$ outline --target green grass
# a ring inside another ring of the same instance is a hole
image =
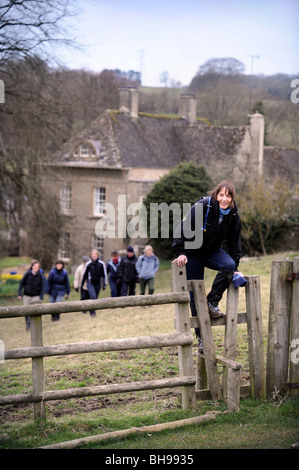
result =
[[[0,258],[0,269],[2,268],[6,268],[18,266],[23,265],[30,265],[31,259],[32,258],[24,257],[3,257],[5,258]]]
[[[204,414],[208,411],[226,411],[226,403],[198,402],[196,410],[181,410],[178,389],[166,389],[46,402],[47,419],[34,422],[32,404],[0,406],[1,433],[7,438],[0,442],[0,448],[30,448],[112,431],[177,420]],[[91,445],[90,448],[107,449],[153,449],[264,448],[290,448],[291,444],[299,441],[298,424],[298,399],[287,398],[283,400],[254,401],[247,399],[241,400],[239,412],[228,414],[222,413],[213,421],[200,425],[158,433],[134,435],[121,440],[111,440]],[[179,374],[177,347],[141,350],[52,357],[45,358],[45,389],[50,390],[172,377]],[[95,319],[81,313],[62,314],[60,322],[52,323],[50,316],[43,317],[43,339],[44,345],[122,338],[174,332],[174,305],[166,305],[147,308],[139,307],[98,311]],[[31,379],[31,361],[27,359],[0,363],[1,395],[28,393],[32,390]],[[267,340],[271,262],[281,255],[272,255],[267,257],[242,259],[240,269],[246,275],[254,274],[260,276],[265,357]],[[25,330],[24,318],[1,319],[0,336],[7,349],[30,346],[30,332]],[[238,359],[242,364],[242,385],[249,384],[249,374],[246,325],[238,325]],[[155,283],[156,293],[169,292],[171,287],[171,262],[162,261]],[[223,348],[223,327],[212,328],[217,351],[221,355]],[[207,269],[205,281],[207,291],[215,274]],[[1,298],[1,305],[21,304],[17,299]],[[245,311],[244,290],[240,289],[240,311]],[[78,300],[79,294],[72,290],[70,300]],[[111,292],[107,289],[100,294],[100,298],[109,296]],[[299,253],[286,253],[282,255],[291,259]]]
[[[240,412],[227,414],[221,413],[216,415],[216,420],[211,421],[198,425],[185,426],[178,429],[132,435],[123,439],[111,439],[97,443],[82,446],[82,448],[97,449],[245,449],[286,449],[299,440],[298,427],[298,399],[288,399],[279,404],[274,402],[263,402],[246,399],[241,401]],[[102,434],[114,431],[174,421],[205,414],[208,411],[215,411],[214,405],[207,403],[202,403],[195,412],[181,410],[177,405],[172,409],[167,409],[166,405],[160,404],[155,409],[153,402],[142,405],[138,404],[122,406],[118,403],[111,403],[104,408],[99,406],[98,410],[88,414],[72,415],[72,408],[77,408],[76,404],[69,401],[68,407],[70,415],[36,422],[29,419],[12,423],[1,428],[3,433],[7,433],[8,439],[1,445],[0,449],[32,448],[75,439]],[[224,407],[220,404],[215,410],[222,411]],[[116,406],[122,409],[116,412]]]

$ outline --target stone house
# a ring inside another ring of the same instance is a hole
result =
[[[116,250],[125,252],[127,245],[132,244],[137,255],[147,242],[146,237],[128,238],[125,228],[133,214],[128,214],[128,209],[140,204],[154,183],[180,162],[184,161],[205,165],[214,183],[226,177],[239,184],[264,173],[271,179],[275,171],[283,170],[287,177],[293,178],[295,173],[290,171],[289,162],[295,159],[298,168],[298,152],[289,151],[287,158],[284,152],[278,149],[264,148],[264,116],[257,113],[250,116],[250,122],[248,126],[223,127],[213,126],[197,119],[196,98],[192,95],[179,95],[178,117],[156,116],[138,112],[138,90],[133,87],[119,90],[120,105],[118,111],[107,110],[101,115],[86,129],[66,143],[48,165],[50,172],[49,180],[60,196],[60,207],[68,221],[61,236],[59,256],[67,260],[78,262],[83,254],[89,254],[92,248],[98,249],[105,263],[110,257],[111,251]],[[95,231],[96,225],[105,215],[108,206],[114,208],[114,225],[110,237],[99,238]],[[268,162],[275,162],[274,169]]]

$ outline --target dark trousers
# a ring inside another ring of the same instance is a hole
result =
[[[148,285],[148,294],[151,295],[154,293],[154,278],[148,279],[146,279],[140,278],[140,295],[144,295],[146,290],[146,286]]]
[[[111,297],[117,297],[121,295],[121,285],[120,280],[117,284],[116,280],[109,278],[109,282],[111,293]]]
[[[82,301],[90,299],[89,293],[87,289],[85,289],[81,288],[80,291],[80,300]],[[87,313],[86,311],[82,311],[83,314]]]
[[[218,272],[213,282],[211,290],[207,296],[208,302],[215,306],[217,306],[229,284],[232,279],[234,271],[236,270],[236,265],[234,260],[223,249],[219,249],[218,251],[206,256],[198,257],[188,257],[188,261],[186,265],[186,272],[188,280],[196,279],[200,280],[204,280],[204,268],[206,267],[213,270],[217,270]],[[192,316],[197,316],[193,292],[190,292],[190,307]],[[200,333],[197,327],[195,331],[197,337],[200,337]]]
[[[126,282],[122,281],[121,288],[121,296],[125,296],[130,295],[128,296],[135,295],[136,283],[136,281]]]
[[[81,300],[84,301],[82,300],[87,300],[91,297],[89,297],[89,293],[88,290],[81,288],[81,292],[80,290],[81,296]]]
[[[91,300],[95,300],[97,299],[100,292],[100,285],[98,284],[93,284],[89,282],[87,282],[88,292],[89,293],[89,297]],[[91,309],[90,314],[95,314],[95,311]]]

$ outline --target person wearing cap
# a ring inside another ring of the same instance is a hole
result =
[[[121,283],[121,296],[128,296],[135,295],[136,285],[138,279],[138,275],[136,267],[137,258],[135,254],[132,246],[127,247],[127,255],[121,258],[120,265],[119,263],[117,274],[118,279]]]
[[[153,249],[151,245],[147,245],[144,249],[144,254],[139,257],[136,264],[136,269],[138,273],[139,277],[140,285],[140,295],[144,295],[146,290],[146,286],[148,286],[148,292],[151,296],[154,292],[154,279],[157,272],[159,268],[159,260],[155,254],[153,253]]]
[[[82,257],[82,262],[77,268],[74,275],[74,288],[78,293],[80,288],[80,300],[87,300],[91,297],[89,297],[89,293],[87,287],[87,282],[86,280],[82,287],[81,288],[81,284],[87,262],[89,261],[89,257],[85,255],[85,256]],[[87,312],[83,312],[81,313],[85,313]]]
[[[173,262],[180,266],[186,265],[187,279],[204,279],[204,267],[218,271],[207,298],[209,313],[212,318],[220,318],[224,316],[217,306],[229,284],[233,280],[234,274],[243,278],[243,274],[238,272],[238,267],[242,252],[241,241],[241,221],[235,201],[235,188],[229,180],[222,180],[214,189],[209,192],[209,196],[200,199],[193,205],[183,221],[175,232],[172,246],[176,257]],[[203,234],[202,242],[199,247],[191,242],[195,240],[196,230],[196,225],[198,230],[202,230]],[[202,204],[203,212],[202,226],[196,220],[196,213],[199,203]],[[190,291],[190,306],[192,316],[197,316],[193,293]],[[189,220],[190,228],[188,236],[184,235],[184,226],[185,220]],[[199,340],[199,352],[203,352],[199,329],[195,329],[195,333]]]

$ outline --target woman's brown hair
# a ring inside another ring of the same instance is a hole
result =
[[[209,193],[212,198],[216,200],[217,200],[217,196],[220,191],[224,188],[226,189],[228,194],[232,197],[232,200],[230,204],[230,208],[234,208],[235,190],[234,185],[228,180],[223,180],[212,190]]]

